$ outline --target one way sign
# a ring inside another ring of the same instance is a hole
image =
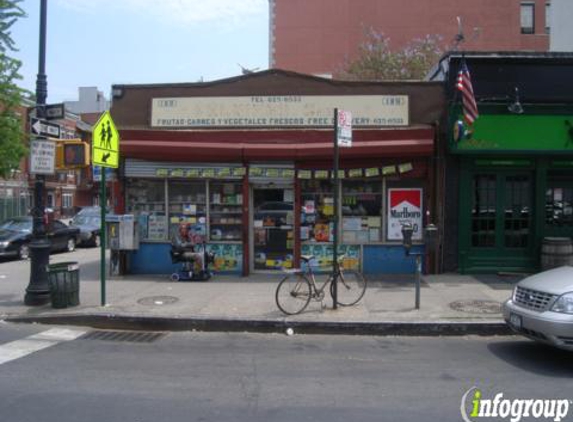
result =
[[[53,123],[49,123],[40,119],[36,118],[31,118],[31,130],[32,134],[39,136],[49,137],[56,138],[61,138],[61,127],[58,125]]]

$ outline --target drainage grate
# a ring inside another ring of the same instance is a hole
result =
[[[160,339],[166,335],[165,333],[151,332],[116,331],[95,330],[87,333],[80,337],[80,339],[87,340],[98,340],[118,342],[152,343]]]

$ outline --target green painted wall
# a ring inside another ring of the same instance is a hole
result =
[[[538,115],[488,114],[480,115],[474,124],[473,133],[456,142],[452,135],[450,144],[452,153],[489,152],[537,152],[541,151],[554,153],[559,151],[573,153],[573,136],[569,134],[570,127],[565,123],[570,121],[573,128],[573,115]]]

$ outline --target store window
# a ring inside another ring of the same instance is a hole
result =
[[[242,241],[242,206],[243,202],[242,189],[242,184],[239,182],[214,182],[210,184],[210,208],[209,213],[210,241]]]
[[[382,184],[381,180],[343,180],[342,185],[342,239],[344,243],[364,243],[377,242],[381,241],[382,235],[381,231],[382,225]]]
[[[302,242],[331,242],[333,239],[332,234],[334,211],[334,200],[332,183],[328,180],[322,180],[315,179],[311,180],[301,180],[301,202],[302,206],[301,215],[301,226],[300,238]]]
[[[194,243],[201,243],[207,240],[206,233],[207,235],[207,206],[206,185],[206,181],[170,181],[168,185],[169,221],[169,238],[171,239],[177,231],[180,224],[185,222],[189,225],[191,232],[191,236]]]
[[[545,208],[546,212],[546,225],[552,227],[562,227],[573,228],[573,177],[557,171],[553,171],[548,174],[546,197],[546,204]]]
[[[168,232],[167,215],[165,207],[165,182],[162,180],[133,180],[128,183],[126,199],[126,207],[127,213],[136,215],[141,240],[166,240],[168,237]]]
[[[520,10],[521,32],[523,34],[535,34],[535,4],[528,2],[522,2],[520,6]]]

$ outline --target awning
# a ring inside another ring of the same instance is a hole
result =
[[[333,131],[197,131],[144,131],[126,130],[120,132],[121,139],[120,146],[122,156],[126,157],[150,160],[181,161],[208,161],[212,162],[227,161],[236,162],[270,160],[304,160],[330,158],[333,154]],[[339,148],[341,159],[347,158],[398,157],[426,156],[432,154],[434,146],[434,128],[369,130],[356,130],[353,134],[352,148]]]

